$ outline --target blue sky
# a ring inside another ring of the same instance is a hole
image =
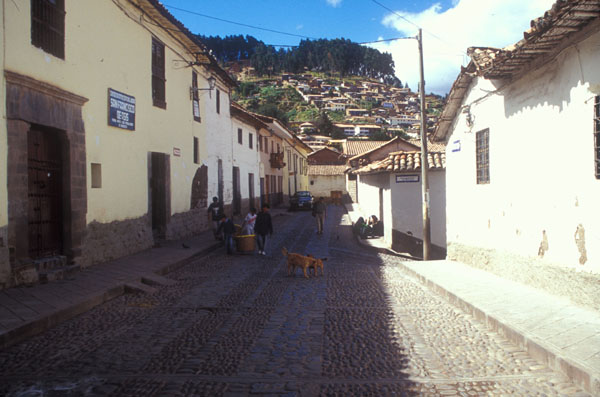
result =
[[[416,24],[423,29],[426,91],[443,95],[447,93],[459,72],[469,61],[465,51],[469,46],[505,47],[521,39],[531,20],[540,16],[553,5],[554,0],[443,0],[439,1],[361,0],[229,0],[213,1],[187,0],[162,0],[164,6],[192,32],[207,35],[221,35],[249,34],[270,45],[296,45],[302,38],[294,35],[330,39],[343,37],[356,42],[369,42],[389,38],[415,36],[417,32]],[[415,91],[419,81],[417,45],[415,40],[399,40],[391,42],[368,44],[374,48],[391,53],[395,62],[397,76]],[[249,25],[285,32],[292,35],[278,34],[215,20],[181,11],[176,8]]]
[[[341,1],[327,0],[237,0],[215,1],[180,0],[166,0],[162,3],[194,33],[209,35],[249,34],[269,44],[279,44],[296,45],[302,38],[268,32],[218,21],[177,10],[175,7],[211,16],[256,26],[314,38],[326,38],[330,39],[343,37],[358,42],[374,41],[381,37],[387,38],[398,37],[398,32],[395,28],[383,25],[382,20],[390,12],[370,0],[345,0]],[[452,1],[405,1],[381,0],[380,3],[392,9],[392,4],[409,12],[420,12],[439,2],[443,10],[452,5]]]

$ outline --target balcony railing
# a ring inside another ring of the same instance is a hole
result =
[[[272,168],[276,168],[278,169],[283,168],[286,164],[283,162],[284,158],[284,154],[285,153],[282,152],[278,153],[271,153],[270,156],[270,164]]]

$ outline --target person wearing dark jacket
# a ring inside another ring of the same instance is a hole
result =
[[[220,218],[219,225],[217,233],[223,233],[226,250],[227,254],[229,255],[233,254],[234,246],[233,240],[233,236],[235,233],[235,227],[233,221],[229,218],[228,218],[223,214]]]
[[[273,231],[271,216],[269,213],[269,204],[263,204],[261,212],[257,216],[254,229],[255,234],[258,247],[258,253],[266,256],[265,250],[266,242],[266,238],[267,234],[272,235]]]
[[[221,217],[224,213],[223,204],[219,202],[218,197],[213,197],[213,201],[208,208],[207,212],[209,219],[212,223],[212,228],[215,239],[222,239],[222,237],[217,231],[219,228]]]

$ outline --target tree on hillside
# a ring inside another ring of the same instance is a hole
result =
[[[321,111],[318,118],[315,123],[316,126],[318,130],[321,135],[332,136],[333,130],[334,132],[334,127],[326,112],[322,111]]]

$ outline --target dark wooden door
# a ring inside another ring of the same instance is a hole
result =
[[[233,178],[233,210],[235,215],[239,215],[241,212],[241,197],[240,176],[240,172],[239,167],[234,166],[233,169],[232,180]]]
[[[32,127],[28,134],[28,219],[29,241],[29,253],[31,258],[39,258],[62,254],[63,244],[62,215],[62,162],[59,137],[57,132],[36,127]]]
[[[167,212],[167,186],[168,180],[167,176],[168,168],[168,155],[163,153],[151,152],[151,175],[150,179],[151,189],[151,200],[150,204],[151,210],[153,235],[155,240],[163,240],[166,236]]]

